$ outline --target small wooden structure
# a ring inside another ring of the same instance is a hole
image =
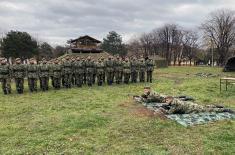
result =
[[[67,53],[62,56],[56,59],[59,59],[61,62],[66,56],[70,56],[68,57],[73,58],[80,57],[81,59],[84,58],[86,59],[89,55],[92,59],[97,60],[101,57],[102,57],[105,59],[106,59],[111,55],[101,49],[100,47],[101,41],[98,40],[94,38],[87,35],[83,36],[82,36],[76,39],[72,39],[66,42],[71,45],[69,47],[67,50]],[[50,60],[53,61],[55,60]]]
[[[235,85],[235,78],[233,77],[224,77],[220,79],[220,92],[222,89],[222,85],[225,84],[225,90],[227,91],[229,85],[233,85],[231,86]]]
[[[98,40],[94,38],[87,35],[83,36],[82,36],[76,39],[69,40],[68,42],[70,45],[70,49],[69,47],[68,53],[92,53],[90,54],[95,53],[102,53],[103,51],[100,47],[101,41]]]

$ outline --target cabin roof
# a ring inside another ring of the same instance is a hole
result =
[[[84,40],[87,39],[95,43],[100,43],[102,42],[90,36],[86,35],[84,36],[82,36],[76,39],[71,40],[71,43]]]

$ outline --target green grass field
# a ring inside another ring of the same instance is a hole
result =
[[[136,83],[138,84],[105,86],[103,87],[93,86],[91,89],[86,86],[82,88],[64,89],[57,91],[52,89],[48,92],[29,93],[27,89],[25,94],[21,95],[17,95],[14,90],[12,95],[7,96],[0,94],[0,154],[103,154],[208,154],[235,154],[235,120],[223,121],[186,128],[170,120],[159,118],[143,107],[133,102],[131,95],[142,93],[145,84]],[[189,95],[194,97],[199,104],[204,104],[219,103],[231,108],[235,109],[235,85],[227,91],[219,92],[219,77],[205,78],[195,76],[194,74],[200,72],[218,74],[221,76],[235,76],[235,73],[223,73],[220,68],[194,67],[171,67],[164,69],[157,69],[154,74],[154,82],[150,85],[156,91],[170,95]]]

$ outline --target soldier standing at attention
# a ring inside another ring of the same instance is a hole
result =
[[[85,85],[86,83],[86,61],[84,57],[82,59],[83,73],[83,79],[82,80]]]
[[[131,62],[131,81],[132,83],[136,83],[137,82],[138,74],[138,62],[136,57],[134,56]]]
[[[39,66],[38,68],[39,74],[40,84],[40,88],[43,90],[41,91],[45,91],[49,89],[49,75],[50,71],[49,66],[47,63],[46,59],[44,58],[43,57],[42,62]]]
[[[107,61],[105,63],[106,73],[107,77],[107,81],[108,85],[112,85],[113,81],[114,68],[114,64],[112,58],[112,56],[109,56]]]
[[[93,80],[93,74],[95,73],[93,73],[95,65],[93,59],[92,61],[90,56],[88,56],[86,63],[86,77],[87,75],[86,79],[87,77],[87,82],[88,86],[92,86]]]
[[[26,69],[25,65],[21,63],[21,59],[20,58],[16,58],[16,62],[13,66],[12,64],[12,74],[15,80],[16,86],[16,87],[18,94],[22,94],[24,89],[24,78],[26,73]]]
[[[35,60],[36,59],[32,58],[29,60],[29,64],[27,66],[27,70],[28,84],[30,92],[32,92],[37,91],[37,87],[38,71],[38,67],[36,63],[35,65]]]
[[[59,63],[58,59],[55,59],[54,64],[51,65],[52,74],[53,80],[53,87],[56,89],[60,89],[61,85],[62,70],[62,67]]]
[[[154,68],[154,63],[152,59],[148,58],[147,57],[146,63],[147,77],[147,82],[153,83],[152,82],[152,75]]]
[[[106,70],[104,58],[102,56],[101,59],[102,63],[103,61],[104,67],[103,79],[103,83],[105,83],[105,74]]]
[[[143,58],[141,58],[139,64],[139,81],[141,82],[145,82],[145,78],[146,66]]]
[[[80,59],[80,57],[77,57],[75,62],[74,65],[74,69],[75,79],[77,87],[82,87],[84,72],[84,68],[83,63]]]
[[[122,77],[123,67],[123,63],[120,57],[118,55],[115,62],[115,76],[116,84],[120,84],[122,81]]]
[[[93,70],[92,83],[95,84],[95,81],[97,72],[96,65],[94,64],[96,64],[94,59],[92,59],[94,65]]]
[[[102,60],[102,57],[101,57],[96,64],[97,72],[97,80],[98,86],[102,86],[103,82],[104,66],[105,68],[104,63]]]
[[[127,84],[129,83],[130,75],[131,71],[130,70],[130,63],[128,58],[126,57],[124,62],[123,65],[124,71],[123,69],[124,79],[124,83]]]
[[[0,61],[0,81],[2,85],[2,89],[4,94],[7,95],[7,94],[11,94],[11,69],[9,65],[8,65],[6,60],[5,58],[1,58]]]
[[[76,84],[75,74],[74,71],[75,73],[74,67],[76,60],[75,58],[71,58],[72,72],[71,80],[71,84],[75,86]]]
[[[67,88],[71,88],[72,80],[72,62],[70,61],[70,57],[68,56],[66,56],[66,60],[64,61],[62,66],[63,70],[62,72],[64,77],[64,86]]]

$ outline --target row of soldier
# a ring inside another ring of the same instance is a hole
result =
[[[44,58],[39,65],[34,62],[36,62],[34,58],[29,59],[29,64],[26,65],[22,63],[20,58],[16,58],[14,65],[9,65],[6,59],[2,58],[0,61],[1,62],[0,69],[0,78],[4,94],[11,94],[11,79],[15,79],[16,89],[19,94],[22,94],[24,90],[24,78],[27,77],[30,92],[34,92],[37,91],[37,80],[40,79],[40,87],[42,91],[47,91],[49,88],[49,78],[51,78],[52,86],[56,89],[61,89],[61,84],[66,88],[71,88],[73,84],[74,86],[81,87],[84,83],[91,87],[97,79],[98,86],[102,86],[106,79],[108,85],[112,85],[115,81],[118,85],[123,82],[127,84],[130,82],[136,83],[139,78],[139,82],[145,82],[145,74],[147,74],[147,82],[152,82],[152,73],[154,68],[154,64],[152,60],[148,58],[146,59],[138,59],[134,57],[130,60],[127,56],[124,60],[118,56],[114,57],[110,56],[105,61],[103,57],[100,57],[96,63],[89,55],[86,60],[79,57],[71,58],[67,55],[63,61],[56,59],[52,62],[53,61],[46,61]]]

